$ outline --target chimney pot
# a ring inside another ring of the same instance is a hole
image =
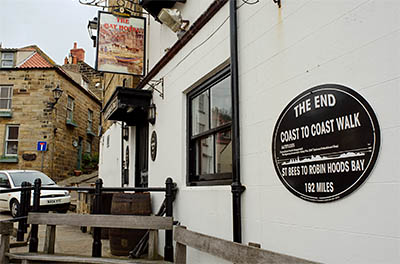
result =
[[[77,42],[74,42],[74,49],[77,49]]]
[[[68,64],[68,58],[66,56],[64,59],[64,65]]]

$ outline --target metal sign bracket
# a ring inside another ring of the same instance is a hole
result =
[[[164,99],[164,78],[160,78],[159,80],[150,80],[148,83],[149,86],[151,87],[152,91],[157,91],[162,99]],[[161,90],[157,89],[157,85],[158,87],[161,83]]]

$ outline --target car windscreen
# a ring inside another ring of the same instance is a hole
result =
[[[34,181],[38,178],[42,179],[41,180],[41,184],[44,185],[53,185],[56,183],[46,175],[44,173],[37,171],[24,171],[22,172],[9,172],[10,175],[13,182],[16,187],[20,187],[23,181],[24,182],[25,181],[30,183],[34,186]]]

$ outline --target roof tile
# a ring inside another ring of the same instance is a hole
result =
[[[39,53],[36,53],[26,61],[21,65],[20,64],[19,68],[50,68],[54,66],[52,65],[43,58]]]

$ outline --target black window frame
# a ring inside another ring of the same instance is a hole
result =
[[[204,186],[227,185],[231,185],[233,181],[233,168],[232,172],[224,173],[202,174],[202,180],[199,179],[199,175],[196,175],[197,157],[196,159],[197,152],[195,145],[197,141],[196,140],[207,138],[207,136],[214,135],[228,131],[231,133],[231,144],[233,144],[232,130],[233,128],[233,120],[215,128],[211,128],[204,132],[200,132],[199,134],[192,136],[192,101],[193,99],[207,90],[212,91],[211,90],[214,86],[227,78],[231,77],[230,67],[228,66],[215,74],[187,94],[187,136],[187,175],[186,180],[187,186]],[[214,148],[214,160],[216,156]],[[215,135],[214,137],[214,145],[215,147]],[[210,111],[210,117],[211,115],[211,109]],[[215,165],[215,159],[214,161],[214,167]],[[211,98],[211,91],[210,93]]]

